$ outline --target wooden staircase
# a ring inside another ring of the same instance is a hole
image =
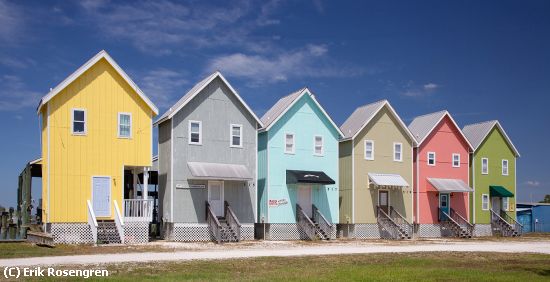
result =
[[[214,238],[217,243],[232,242],[239,242],[241,237],[241,228],[242,226],[239,221],[235,214],[231,208],[228,202],[224,202],[224,211],[225,217],[217,217],[214,213],[209,202],[207,200],[206,205],[206,218],[210,231]]]
[[[440,216],[441,224],[447,228],[447,229],[451,230],[455,237],[462,238],[471,238],[473,234],[473,225],[471,224],[462,216],[453,209],[450,209],[450,215],[444,211],[440,209]]]
[[[116,223],[112,220],[98,220],[97,223],[97,239],[98,243],[103,244],[122,244],[121,240],[120,235],[117,229]]]
[[[392,217],[387,213],[379,206],[377,206],[377,221],[382,230],[385,231],[390,235],[390,239],[395,239],[400,240],[407,239],[411,239],[412,235],[412,226],[399,214],[395,211],[398,216]],[[392,214],[392,207],[390,207],[390,214]]]
[[[238,242],[239,240],[237,233],[228,223],[225,217],[218,217],[218,220],[221,226],[220,233],[221,238],[221,243],[226,242]]]
[[[491,223],[493,231],[499,232],[501,236],[508,237],[518,237],[522,235],[523,226],[504,212],[503,211],[500,215],[491,209]]]

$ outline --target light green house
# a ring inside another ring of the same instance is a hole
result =
[[[472,145],[474,150],[470,164],[470,183],[474,190],[470,197],[471,221],[475,225],[474,236],[487,236],[495,234],[500,234],[504,236],[515,236],[521,234],[521,226],[517,223],[515,210],[516,202],[516,160],[520,155],[510,139],[498,121],[494,120],[465,126],[463,132]]]
[[[413,177],[413,148],[416,143],[413,136],[387,100],[381,101],[362,106],[356,109],[340,128],[345,137],[339,143],[340,201],[340,230],[343,237],[360,238],[387,238],[398,239],[411,238],[413,231],[413,199],[412,195]]]

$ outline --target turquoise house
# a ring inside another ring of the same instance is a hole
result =
[[[258,238],[271,240],[296,240],[333,239],[336,235],[336,224],[339,218],[338,163],[338,142],[343,134],[307,88],[304,88],[280,99],[261,119],[264,127],[259,130],[258,141],[258,221],[256,232]]]

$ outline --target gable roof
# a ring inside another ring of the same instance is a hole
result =
[[[241,103],[254,118],[262,128],[263,124],[262,122],[245,102],[219,71],[216,71],[199,82],[195,85],[181,98],[161,116],[158,120],[154,122],[154,125],[157,125],[165,121],[170,119],[186,105],[195,97],[207,86],[216,78],[219,77],[223,82],[230,90],[230,91]]]
[[[356,109],[346,121],[342,125],[340,128],[344,135],[344,139],[355,139],[356,137],[370,122],[384,107],[387,107],[394,118],[398,120],[399,124],[405,131],[414,144],[416,144],[416,139],[412,134],[388,101],[386,100],[383,100],[376,102],[362,106]]]
[[[105,59],[117,72],[140,97],[149,107],[154,113],[156,116],[158,113],[158,109],[151,101],[131,79],[124,71],[112,58],[105,50],[102,50],[98,53],[60,83],[41,99],[39,104],[37,108],[37,113],[40,113],[41,108],[54,97],[89,69],[102,59]]]
[[[445,110],[441,111],[416,117],[411,123],[408,127],[410,131],[416,139],[417,143],[417,146],[420,146],[431,133],[440,122],[447,116],[452,122],[464,140],[468,145],[471,150],[473,150],[472,146],[461,130],[448,111]]]
[[[264,125],[261,131],[268,131],[301,97],[305,95],[309,95],[310,97],[325,116],[341,136],[344,136],[340,129],[334,122],[328,114],[315,98],[315,97],[307,87],[305,87],[284,97],[280,99],[263,115],[262,120]]]
[[[511,140],[506,133],[502,127],[498,120],[493,120],[467,125],[465,126],[462,131],[472,145],[475,152],[486,138],[491,131],[495,126],[499,129],[508,144],[514,153],[516,157],[519,157],[520,155]]]

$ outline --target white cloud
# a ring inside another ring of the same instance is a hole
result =
[[[14,4],[4,0],[0,0],[0,39],[4,44],[13,41],[20,36],[20,32],[19,32],[23,25],[23,16],[18,7],[17,8]]]
[[[23,82],[18,76],[10,75],[4,75],[0,77],[0,85],[3,85],[0,89],[0,111],[15,111],[25,107],[33,106],[37,106],[39,100],[42,95],[35,91],[30,90]]]
[[[533,187],[538,187],[542,184],[538,181],[534,180],[529,180],[524,183],[528,186]]]
[[[413,81],[411,80],[404,84],[402,88],[401,95],[406,97],[413,98],[419,98],[428,97],[432,95],[433,95],[435,91],[441,87],[437,84],[432,82],[421,85],[423,86],[419,86]]]
[[[18,58],[13,56],[5,55],[0,57],[0,65],[2,65],[10,68],[21,69],[25,69],[31,66],[35,66],[36,62],[33,60],[29,58]]]
[[[141,77],[140,82],[140,87],[148,97],[152,99],[159,108],[166,108],[170,106],[185,93],[186,89],[185,85],[189,83],[185,78],[183,73],[163,68],[151,70]]]
[[[220,56],[211,60],[208,64],[207,71],[219,70],[229,75],[242,78],[249,79],[249,86],[256,86],[265,83],[271,83],[288,80],[291,77],[333,77],[356,76],[363,73],[363,69],[351,67],[344,67],[330,62],[327,57],[328,49],[325,45],[309,45],[303,48],[286,52],[284,51],[272,56],[262,55],[257,54],[251,55],[240,53]]]
[[[440,86],[434,83],[428,83],[423,86],[424,90],[428,91],[432,91],[438,88]]]

